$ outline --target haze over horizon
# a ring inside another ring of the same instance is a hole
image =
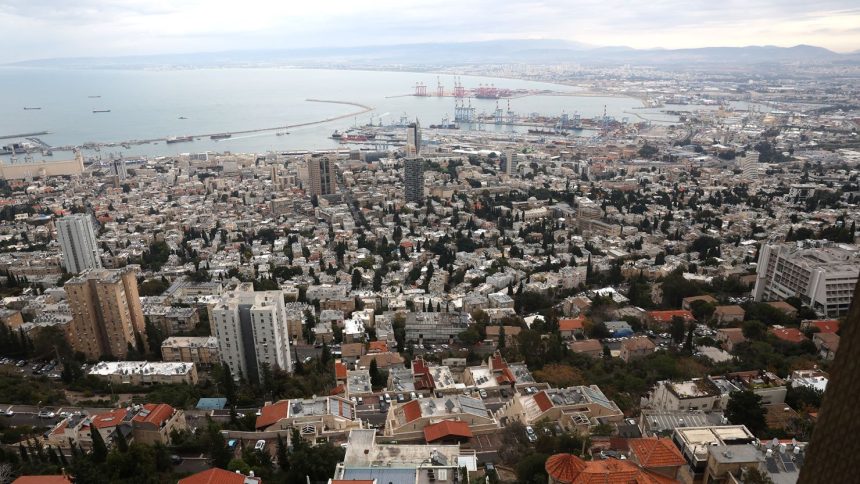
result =
[[[240,9],[226,0],[70,0],[58,5],[52,0],[0,0],[0,41],[4,46],[0,62],[66,57],[93,57],[243,50],[455,42],[513,39],[560,39],[597,46],[627,46],[638,49],[666,48],[733,47],[756,45],[792,46],[804,43],[844,53],[860,50],[860,7],[848,0],[827,0],[813,4],[797,1],[711,2],[666,0],[632,5],[618,0],[577,0],[573,2],[546,0],[539,2],[474,0],[466,3],[449,0],[403,2],[391,0],[379,0],[367,5],[356,1],[334,0],[297,4],[260,0],[246,0]]]

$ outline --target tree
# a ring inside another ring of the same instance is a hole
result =
[[[91,432],[92,448],[91,455],[93,462],[99,464],[105,462],[108,454],[108,450],[100,432],[96,428],[95,431]]]
[[[279,468],[283,471],[289,470],[289,463],[287,449],[283,439],[279,433],[277,440],[277,459]]]
[[[692,353],[693,349],[694,324],[690,324],[687,330],[687,334],[684,346],[684,351],[688,353]]]
[[[164,340],[164,336],[161,329],[150,321],[149,318],[145,318],[145,330],[147,341],[150,351],[150,360],[161,360],[161,354],[160,350],[162,343]]]
[[[745,484],[774,484],[774,481],[765,473],[761,471],[756,467],[746,467],[742,474],[742,482]]]
[[[546,483],[548,478],[545,468],[545,464],[548,457],[546,454],[534,453],[519,460],[516,466],[516,473],[519,483],[529,483],[542,484]]]
[[[357,268],[353,270],[352,274],[352,278],[351,282],[353,290],[357,290],[361,285],[362,281],[362,272]]]
[[[236,385],[231,372],[229,365],[225,363],[221,363],[221,382],[227,402],[232,406],[234,406],[236,401]]]
[[[117,427],[115,432],[116,438],[115,436],[115,440],[117,448],[120,452],[127,452],[129,448],[128,443],[123,433],[119,427]]]
[[[217,425],[210,424],[208,431],[209,435],[210,446],[209,453],[211,465],[218,468],[227,469],[232,457],[232,452],[228,447],[226,442]]]
[[[742,322],[742,331],[744,336],[748,339],[755,340],[759,340],[764,339],[767,333],[767,326],[760,321],[754,320],[750,320]]]
[[[680,344],[684,337],[686,329],[685,322],[683,318],[679,316],[673,316],[671,321],[670,332],[673,343]]]
[[[372,387],[376,389],[385,387],[387,383],[387,372],[383,371],[378,368],[378,364],[376,358],[373,358],[371,361],[369,371]]]
[[[736,425],[744,425],[755,435],[761,435],[767,428],[765,416],[766,412],[762,404],[762,397],[759,395],[749,390],[731,392],[726,408],[725,415],[729,421]]]
[[[504,325],[501,325],[499,329],[498,349],[504,349],[506,346],[506,342],[505,329]]]

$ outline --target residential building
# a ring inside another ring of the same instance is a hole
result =
[[[615,459],[591,460],[587,461],[573,454],[556,454],[548,458],[545,464],[549,484],[621,483],[652,484],[665,484],[669,482],[675,482],[673,478],[666,477],[665,473],[681,467],[677,464],[677,456],[672,455],[668,447],[660,446],[660,458],[644,456],[640,459]],[[640,452],[655,450],[651,448],[642,448]],[[653,460],[655,467],[650,467],[648,463]]]
[[[469,314],[457,312],[409,312],[406,317],[406,341],[421,344],[425,342],[451,343],[460,333],[468,328],[471,318]]]
[[[622,341],[620,349],[619,357],[626,362],[629,362],[647,356],[656,350],[656,346],[648,337],[635,337]]]
[[[585,340],[573,341],[569,343],[569,349],[574,352],[594,358],[603,358],[603,345],[598,339],[587,339]]]
[[[212,336],[195,337],[175,336],[163,340],[161,348],[162,360],[166,362],[190,362],[195,364],[200,367],[208,367],[221,362],[218,353],[218,342],[216,337]]]
[[[834,317],[847,314],[860,270],[860,257],[856,248],[843,245],[802,242],[787,244],[766,244],[761,247],[757,268],[757,276],[753,294],[755,301],[773,301],[796,297],[817,312],[827,317]]]
[[[211,326],[217,339],[220,358],[229,366],[235,379],[243,375],[253,381],[257,381],[260,370],[264,364],[291,372],[292,365],[289,334],[283,296],[280,291],[253,291],[251,284],[243,284],[235,290],[225,293],[209,310]]]
[[[336,193],[336,184],[335,161],[328,156],[318,155],[314,155],[307,161],[308,175],[308,185],[307,190],[309,195],[324,196]]]
[[[745,311],[741,306],[735,305],[720,305],[715,308],[712,318],[713,317],[717,325],[724,325],[743,321],[745,316]]]
[[[615,403],[607,398],[596,385],[571,387],[563,389],[545,389],[532,394],[520,392],[514,394],[513,398],[497,411],[497,415],[506,417],[510,420],[517,420],[526,425],[533,425],[541,421],[556,422],[569,431],[588,433],[590,429],[600,424],[621,421],[624,417],[623,413]]]
[[[462,448],[458,445],[445,445],[436,443],[429,445],[380,444],[376,442],[376,431],[372,429],[362,429],[350,431],[343,462],[337,465],[331,484],[362,484],[383,483],[416,484],[422,483],[451,484],[462,482],[460,476],[461,468],[465,467],[468,472],[477,471],[477,462],[475,450]]]
[[[424,200],[424,160],[420,158],[407,158],[404,162],[404,184],[405,198],[407,202],[422,203]]]
[[[417,119],[415,122],[407,125],[406,148],[406,154],[407,158],[419,156],[421,151],[422,142],[420,125]]]
[[[81,352],[90,360],[97,360],[101,357],[108,355],[118,358],[125,358],[129,347],[137,347],[138,338],[145,333],[145,324],[139,297],[135,271],[128,269],[89,269],[78,276],[67,281],[64,287],[72,319],[67,326],[67,338],[73,349]]]
[[[93,218],[90,214],[80,213],[68,215],[57,220],[57,237],[61,247],[64,266],[69,273],[77,274],[89,269],[101,268],[100,251],[96,237]]]
[[[159,384],[185,384],[196,385],[198,381],[198,374],[194,363],[178,363],[135,361],[102,361],[91,367],[88,374],[117,384],[125,384],[145,386]]]
[[[356,411],[355,404],[348,399],[335,396],[282,400],[278,402],[265,405],[256,420],[255,428],[259,431],[285,430],[293,428],[297,429],[302,437],[314,440],[318,437],[328,437],[334,434],[343,434],[355,429],[361,428],[361,421]]]
[[[497,432],[499,428],[499,424],[494,415],[487,408],[482,399],[469,397],[464,395],[448,395],[441,398],[432,397],[415,399],[402,404],[392,404],[388,411],[384,434],[388,437],[403,439],[421,439],[425,437],[424,428],[444,420],[457,420],[467,423],[473,434]]]
[[[144,404],[137,414],[131,419],[132,431],[135,442],[150,445],[160,444],[167,446],[172,444],[171,433],[188,429],[183,411],[166,404]]]
[[[745,342],[746,338],[743,334],[743,330],[740,328],[721,328],[716,330],[716,340],[722,343],[725,349],[730,352],[734,351],[736,345]]]

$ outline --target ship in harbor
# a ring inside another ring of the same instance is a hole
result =
[[[447,123],[443,122],[442,124],[433,124],[429,125],[429,128],[433,129],[437,129],[454,130],[460,129],[459,125],[455,123]]]
[[[210,136],[210,139],[214,140],[227,139],[232,137],[232,134],[228,133],[220,133],[218,134],[214,134]]]
[[[335,130],[330,137],[333,139],[341,139],[343,136],[344,135],[337,130]]]
[[[27,110],[40,110],[43,108],[39,107],[25,107],[22,109]]]
[[[174,137],[169,137],[166,139],[166,143],[169,144],[185,142],[190,142],[194,141],[194,140],[193,136],[172,136]]]
[[[93,108],[92,113],[109,113],[112,111],[109,109],[102,109],[100,110],[94,109]]]
[[[568,136],[569,133],[562,131],[549,130],[541,129],[528,129],[529,134],[547,135],[564,136]]]

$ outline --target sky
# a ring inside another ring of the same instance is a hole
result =
[[[637,48],[680,48],[716,46],[773,45],[786,46],[808,43],[841,52],[860,50],[860,3],[856,0],[746,0],[698,1],[657,0],[639,1],[605,0],[235,0],[0,0],[0,62],[57,57],[92,57],[276,48],[328,47],[509,39],[563,39],[599,46],[627,46]]]

